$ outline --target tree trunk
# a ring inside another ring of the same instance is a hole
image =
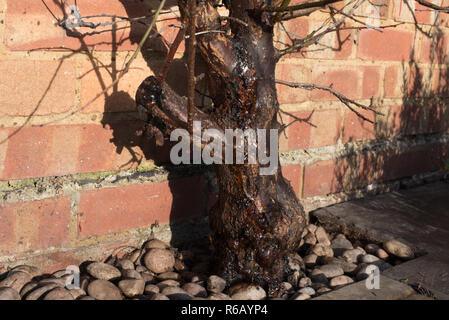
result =
[[[285,280],[292,271],[288,267],[288,256],[298,250],[305,221],[304,211],[289,183],[284,178],[279,167],[274,175],[259,175],[260,164],[228,165],[214,165],[220,192],[218,202],[210,214],[211,239],[214,255],[216,272],[231,281],[240,280],[250,281],[268,287],[271,295],[276,295],[279,283]],[[273,28],[266,13],[258,13],[257,9],[265,1],[230,1],[230,16],[237,19],[231,20],[232,37],[219,33],[206,33],[198,37],[198,47],[204,60],[208,65],[209,95],[213,97],[214,109],[209,115],[196,110],[195,120],[209,119],[205,127],[216,127],[220,129],[279,129],[277,115],[279,110],[275,82],[276,51],[273,45]],[[165,136],[179,123],[187,119],[187,104],[185,99],[171,97],[175,94],[163,84],[158,88],[153,79],[139,88],[136,101],[147,108],[153,125],[157,126]],[[216,9],[208,2],[199,2],[198,7],[197,32],[222,29],[222,23]],[[163,99],[149,103],[143,96],[156,90],[162,92]],[[183,18],[188,16],[185,1],[178,1]],[[173,109],[177,108],[175,117]],[[152,82],[151,88],[147,85]]]

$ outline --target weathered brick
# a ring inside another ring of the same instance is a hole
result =
[[[375,129],[374,124],[366,121],[361,118],[353,112],[348,109],[345,114],[343,132],[343,143],[354,141],[365,140],[370,140],[375,138]],[[375,121],[375,115],[373,112],[365,110],[358,110],[358,112],[371,121]]]
[[[122,23],[114,28],[110,26],[100,27],[95,29],[102,32],[83,37],[69,36],[62,27],[58,26],[56,19],[63,19],[65,13],[60,2],[48,1],[44,2],[38,1],[29,1],[23,2],[11,0],[7,0],[7,6],[5,24],[5,43],[10,50],[25,50],[56,47],[56,48],[85,49],[92,46],[97,50],[109,50],[113,48],[119,50],[134,50],[147,27],[138,23],[133,23],[131,28],[123,28],[127,23]],[[79,10],[83,16],[105,14],[129,17],[131,18],[143,16],[148,11],[142,3],[131,0],[112,0],[105,2],[87,1],[79,2]],[[88,21],[99,22],[111,21],[111,18],[98,18]],[[91,28],[80,28],[77,32],[84,33],[92,32]]]
[[[201,177],[191,177],[155,183],[87,191],[81,192],[79,208],[79,234],[81,238],[147,227],[155,223],[166,224],[181,219],[200,215],[206,198],[203,192],[205,180]]]
[[[302,198],[306,198],[320,195],[324,195],[336,192],[338,189],[339,183],[336,179],[335,175],[337,168],[333,160],[329,160],[327,161],[322,161],[305,167],[304,172],[304,180],[303,193]]]
[[[69,174],[77,172],[77,160],[80,131],[76,126],[48,126],[43,127],[33,127],[11,128],[0,130],[5,132],[9,135],[8,146],[4,163],[4,170],[1,179],[17,179],[46,176],[52,176]]]
[[[309,83],[311,71],[306,67],[302,65],[296,64],[289,64],[281,63],[277,65],[276,72],[276,78],[285,81],[294,82]],[[306,101],[309,99],[309,91],[299,88],[292,88],[285,85],[277,85],[278,94],[278,98],[280,103],[298,103]]]
[[[31,250],[44,249],[63,246],[69,242],[70,202],[69,197],[62,197],[60,198],[52,198],[36,201],[12,203],[6,203],[0,206],[0,251],[3,254],[14,254]]]
[[[304,112],[292,112],[292,115],[299,119],[304,120],[302,121],[289,117],[288,122],[290,125],[288,129],[287,135],[288,139],[288,150],[306,149],[310,147],[312,126],[311,121],[312,111]]]
[[[414,32],[404,30],[392,29],[385,29],[382,33],[375,30],[360,30],[359,39],[359,43],[357,49],[357,57],[366,60],[388,60],[397,61],[408,60],[412,51]]]
[[[361,95],[361,90],[360,71],[351,67],[346,68],[340,67],[327,67],[321,66],[313,69],[313,83],[318,85],[327,86],[332,86],[333,89],[349,98],[358,99]],[[327,91],[316,89],[311,92],[311,96],[313,100],[339,100],[336,97]]]
[[[136,111],[136,108],[134,99],[135,93],[138,87],[144,79],[152,74],[145,61],[139,58],[134,61],[130,71],[121,78],[118,84],[109,89],[107,93],[103,94],[82,111],[86,113],[95,112],[117,112]],[[105,67],[94,62],[94,64],[90,61],[83,62],[83,69],[81,81],[81,105],[85,105],[88,103],[106,88],[112,84],[118,76],[122,67],[126,63],[121,58],[114,61],[102,62],[107,66]]]
[[[420,62],[428,63],[441,64],[447,63],[448,58],[449,46],[449,35],[439,34],[434,36],[430,39],[425,36],[426,35],[421,35],[421,43],[420,58]]]
[[[384,94],[385,98],[397,98],[402,96],[402,92],[403,78],[399,76],[402,74],[399,66],[391,65],[385,68],[384,83],[383,81],[384,90]]]
[[[297,164],[290,164],[292,165],[287,165],[282,167],[282,173],[285,178],[289,181],[296,194],[296,195],[300,196],[300,188],[302,177],[302,169],[301,165]]]
[[[337,32],[332,32],[325,35],[320,39],[319,43],[310,46],[304,49],[308,58],[319,59],[347,59],[352,53],[353,43],[354,41],[353,36],[353,32],[350,30],[340,30]],[[309,34],[318,29],[322,26],[323,22],[322,20],[318,21],[311,21],[309,28]]]
[[[0,73],[7,76],[0,77],[0,87],[4,93],[0,95],[0,115],[18,116],[45,115],[66,112],[70,110],[75,104],[75,98],[76,76],[74,63],[70,61],[40,61],[18,60],[2,60],[0,63]]]
[[[364,67],[363,70],[363,79],[362,98],[365,99],[376,98],[380,96],[380,67]]]

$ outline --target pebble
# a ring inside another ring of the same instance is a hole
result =
[[[88,295],[98,300],[122,300],[123,298],[120,289],[112,283],[108,281],[104,280],[95,280],[90,282],[87,289]]]
[[[137,249],[133,251],[124,255],[124,259],[126,259],[130,260],[133,264],[136,263],[136,262],[141,255],[142,254],[142,250],[141,249]]]
[[[375,256],[370,254],[367,254],[360,257],[359,258],[359,259],[361,263],[365,263],[369,264],[375,262],[375,261],[379,261],[379,258]]]
[[[341,258],[329,257],[321,257],[323,258],[319,261],[323,264],[333,264],[338,266],[342,268],[344,272],[345,273],[350,274],[354,272],[357,269],[357,265],[346,261]]]
[[[376,254],[377,250],[381,248],[376,244],[370,243],[365,246],[365,249],[368,254],[372,254],[372,255]]]
[[[175,263],[175,259],[173,254],[171,251],[163,249],[155,248],[156,249],[151,249],[145,254],[144,259],[144,263],[147,268],[151,271],[158,274],[170,271],[172,271]]]
[[[379,258],[385,260],[389,258],[389,257],[388,253],[384,250],[380,248],[376,251],[375,255]]]
[[[86,269],[89,274],[93,277],[100,280],[109,280],[118,278],[122,275],[121,274],[120,270],[113,266],[105,263],[99,262],[96,262],[89,264]]]
[[[343,269],[339,266],[335,264],[327,264],[329,265],[325,265],[315,268],[312,272],[312,276],[317,275],[321,273],[322,275],[323,273],[326,278],[333,278],[337,276],[343,275],[344,273]]]
[[[153,294],[160,293],[160,291],[159,287],[153,284],[148,284],[145,286],[144,293],[147,294]]]
[[[21,298],[18,292],[14,289],[10,287],[0,287],[0,300],[21,300]]]
[[[127,280],[122,280],[118,282],[118,286],[123,293],[126,297],[131,298],[135,297],[144,293],[145,285],[145,280],[129,279]]]
[[[212,275],[208,278],[207,283],[207,290],[212,293],[218,293],[223,292],[224,288],[225,289],[227,284],[226,281],[222,278],[216,275]]]
[[[190,300],[194,297],[192,295],[187,292],[183,289],[178,287],[165,287],[160,293],[166,296],[171,300]]]
[[[116,264],[116,266],[122,270],[133,270],[135,269],[134,264],[131,260],[127,259],[119,259]]]
[[[412,249],[407,245],[397,240],[390,240],[383,243],[383,247],[387,253],[393,255],[402,259],[408,260],[414,258],[414,253]]]
[[[46,293],[51,290],[58,287],[58,285],[54,283],[50,283],[45,285],[36,287],[36,288],[29,292],[28,293],[25,297],[25,300],[37,300]]]
[[[70,292],[66,289],[61,287],[58,287],[51,290],[47,293],[45,295],[43,299],[44,300],[74,300],[74,298]]]
[[[299,288],[303,288],[308,287],[312,285],[312,280],[308,277],[304,277],[300,279],[298,283]]]
[[[320,226],[319,228],[318,226],[315,232],[315,235],[318,242],[326,246],[330,246],[331,244],[331,243],[327,234],[324,228]]]
[[[307,287],[303,288],[297,291],[300,293],[304,293],[310,296],[312,296],[316,294],[315,290],[311,287]]]
[[[154,294],[153,294],[150,299],[151,300],[171,300],[168,297],[162,294],[158,293]]]
[[[13,268],[12,268],[11,272],[20,271],[27,273],[33,278],[34,277],[41,275],[41,271],[38,267],[26,265],[20,265]]]
[[[342,255],[344,251],[348,250],[353,249],[352,243],[343,236],[344,237],[336,237],[331,243],[331,247],[333,250],[336,257],[337,255],[337,257]]]
[[[312,246],[316,244],[317,242],[317,240],[314,234],[313,233],[309,233],[303,238],[304,240],[304,244],[307,244]]]
[[[131,269],[126,269],[122,271],[122,278],[125,279],[132,279],[143,280],[143,278],[141,274],[135,270]],[[153,278],[152,275],[151,277]]]
[[[96,299],[90,296],[86,296],[88,295],[84,296],[78,299],[81,300],[96,300]]]
[[[188,293],[195,297],[197,297],[206,298],[208,295],[206,289],[200,285],[196,283],[194,283],[190,282],[192,283],[187,283],[182,286],[182,290],[183,289]]]
[[[82,296],[87,295],[86,291],[80,288],[78,289],[70,289],[69,291],[73,298],[76,299]]]
[[[364,254],[358,249],[348,249],[350,250],[345,250],[342,255],[343,259],[350,263],[357,263],[360,256]]]
[[[181,278],[180,274],[175,272],[164,272],[164,273],[157,275],[156,278],[162,281],[167,280],[180,280]]]
[[[146,283],[150,283],[154,282],[155,279],[153,275],[152,275],[147,272],[144,272],[140,273],[140,274],[142,278]]]
[[[29,292],[38,286],[38,282],[32,281],[28,283],[21,289],[20,294],[22,296],[24,296]]]
[[[310,255],[306,255],[303,260],[304,260],[305,265],[309,268],[313,268],[316,265],[318,257],[316,254],[308,254]]]
[[[316,229],[317,229],[317,226],[313,224],[309,224],[306,228],[310,233],[315,233]]]
[[[309,253],[310,254],[314,254],[318,256],[328,256],[332,257],[334,254],[332,248],[330,248],[330,247],[319,243],[314,246],[311,249]]]
[[[147,250],[154,249],[166,249],[170,248],[170,245],[162,241],[157,239],[153,239],[153,240],[148,241],[145,246],[146,251]]]
[[[0,287],[8,287],[12,288],[18,292],[20,292],[24,285],[29,282],[31,281],[32,277],[29,273],[21,271],[13,271],[8,274],[8,275],[4,280],[0,281]]]
[[[264,289],[260,286],[256,285],[242,283],[232,286],[229,290],[229,294],[233,300],[260,300],[264,299],[267,295]]]
[[[331,288],[326,287],[322,287],[320,288],[315,292],[318,294],[324,294],[333,290],[329,289]]]
[[[157,285],[161,291],[162,290],[167,287],[179,287],[180,285],[180,283],[178,281],[174,280],[165,280],[158,283],[157,284]]]
[[[233,299],[229,296],[223,293],[213,293],[207,298],[210,300],[230,300]]]
[[[288,264],[289,268],[293,271],[300,271],[303,269],[305,269],[305,264],[303,260],[300,255],[296,253],[288,256]]]
[[[349,284],[354,282],[355,281],[351,278],[345,275],[341,275],[331,279],[329,283],[329,285],[333,288],[340,286]]]

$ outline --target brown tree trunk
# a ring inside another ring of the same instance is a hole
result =
[[[298,250],[302,232],[305,225],[304,211],[289,183],[284,178],[279,167],[274,175],[260,175],[260,165],[222,165],[214,166],[220,191],[218,202],[210,214],[211,240],[214,253],[216,272],[231,281],[242,280],[254,282],[269,288],[271,295],[275,295],[279,284],[293,271],[288,269],[288,256]],[[208,65],[209,93],[213,98],[214,110],[207,115],[196,109],[195,120],[209,119],[205,127],[216,127],[220,129],[278,129],[277,115],[279,108],[275,83],[275,69],[277,58],[273,43],[273,29],[268,15],[257,10],[264,1],[234,1],[230,2],[231,24],[232,37],[219,33],[206,33],[198,37],[198,47],[204,60]],[[177,96],[163,84],[159,90],[153,81],[148,81],[139,88],[136,102],[148,108],[152,122],[166,135],[181,122],[187,119],[187,102]],[[222,29],[222,22],[215,8],[209,2],[198,2],[197,32]],[[155,90],[162,92],[163,99],[149,103],[142,97],[142,93]],[[183,17],[187,17],[188,8],[185,1],[178,1]]]

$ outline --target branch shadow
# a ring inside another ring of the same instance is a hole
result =
[[[437,140],[440,135],[448,132],[449,128],[449,59],[447,49],[447,40],[436,24],[431,38],[428,38],[428,52],[422,49],[418,58],[414,44],[408,61],[402,61],[402,65],[396,72],[386,73],[385,77],[396,78],[399,85],[385,89],[391,92],[396,91],[401,102],[390,102],[380,108],[384,115],[375,117],[376,123],[372,126],[358,119],[359,125],[371,130],[371,137],[370,142],[375,144],[384,140],[390,140],[380,151],[375,148],[364,148],[362,142],[358,142],[354,139],[350,139],[345,147],[345,156],[335,160],[335,167],[330,188],[331,193],[354,193],[358,190],[363,190],[367,192],[378,193],[374,188],[367,188],[368,185],[375,186],[381,184],[396,184],[396,188],[407,188],[417,186],[423,182],[441,178],[442,174],[446,170],[449,153],[446,146]],[[416,178],[423,174],[435,174],[435,178]],[[414,32],[421,33],[421,27]],[[427,65],[422,63],[427,61]]]

